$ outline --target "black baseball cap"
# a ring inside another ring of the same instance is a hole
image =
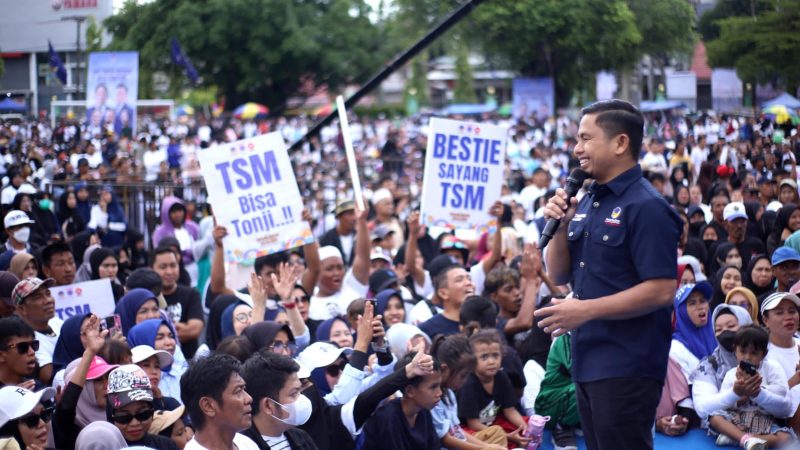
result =
[[[456,266],[460,267],[461,265],[452,255],[442,254],[433,259],[429,265],[428,269],[432,280],[434,279],[445,270],[452,266]]]
[[[376,294],[388,288],[394,283],[400,282],[397,275],[393,270],[387,269],[379,269],[372,273],[369,278],[369,288],[372,293]]]
[[[11,295],[15,287],[20,281],[18,277],[12,273],[7,271],[0,271],[0,300],[10,306],[14,306],[14,302]]]

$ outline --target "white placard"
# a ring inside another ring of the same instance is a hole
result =
[[[92,313],[101,318],[114,314],[115,302],[110,279],[99,279],[68,285],[51,287],[50,290],[55,302],[56,315],[63,320],[73,316]]]

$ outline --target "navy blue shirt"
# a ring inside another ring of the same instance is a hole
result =
[[[579,201],[574,219],[568,225],[567,238],[571,261],[571,282],[575,297],[585,301],[591,301],[629,289],[649,279],[677,279],[677,247],[682,228],[682,220],[657,191],[643,178],[641,167],[637,165],[604,185],[591,183],[588,194]],[[599,320],[589,321],[574,331],[572,341],[573,363],[573,379],[581,383],[619,377],[642,377],[664,381],[671,338],[671,307],[667,306],[641,316],[624,320]]]
[[[458,322],[450,320],[442,314],[438,314],[419,325],[420,330],[426,333],[431,339],[438,334],[442,334],[446,336],[459,333],[460,331]]]

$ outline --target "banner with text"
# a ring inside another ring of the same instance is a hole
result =
[[[283,138],[279,131],[268,134],[207,148],[198,153],[202,173],[214,214],[219,224],[227,228],[228,234],[224,241],[226,261],[251,264],[256,257],[286,250],[313,242],[314,238],[307,222],[302,219],[303,204]]]
[[[93,313],[101,318],[114,314],[115,302],[110,279],[100,279],[68,285],[51,287],[50,290],[55,302],[56,315],[63,320],[73,316]]]
[[[436,118],[432,118],[430,122],[423,185],[421,215],[426,225],[458,229],[471,230],[479,234],[494,230],[497,225],[496,219],[489,215],[488,211],[492,203],[501,197],[501,188],[504,181],[504,167],[507,131],[502,127]]]
[[[89,54],[89,60],[86,83],[86,120],[89,127],[95,133],[95,128],[111,130],[118,136],[136,134],[136,113],[138,90],[138,73],[139,67],[138,52],[94,52]]]

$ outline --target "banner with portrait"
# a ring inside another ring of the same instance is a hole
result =
[[[108,131],[112,131],[118,136],[128,136],[135,135],[136,125],[136,107],[138,91],[138,52],[96,52],[89,53],[86,90],[86,121],[90,130],[94,133]]]

